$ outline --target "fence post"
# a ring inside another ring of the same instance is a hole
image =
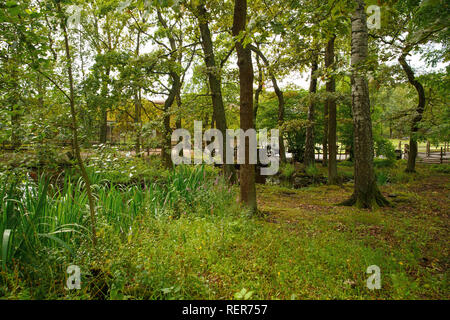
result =
[[[443,154],[444,156],[443,151],[443,147],[441,147],[440,160],[440,164],[444,163],[443,162]]]

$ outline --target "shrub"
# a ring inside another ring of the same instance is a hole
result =
[[[374,159],[374,167],[377,168],[390,168],[395,167],[396,163],[395,159]]]
[[[317,167],[313,165],[309,165],[305,170],[306,174],[314,177],[318,175],[319,173],[319,171]]]
[[[381,185],[386,185],[389,181],[389,176],[386,172],[382,171],[378,172],[376,172],[376,180],[378,185],[383,186]]]
[[[396,159],[395,148],[391,142],[389,140],[379,136],[375,136],[377,137],[374,137],[374,146],[375,152],[377,157],[382,156],[383,156],[390,160],[394,160]]]
[[[281,165],[281,170],[280,170],[282,178],[289,179],[294,175],[295,171],[295,166],[292,164],[288,163]]]
[[[345,160],[347,161],[338,162],[338,166],[345,167],[353,167],[354,163],[351,161]]]
[[[53,270],[61,267],[61,262],[77,255],[90,255],[90,224],[85,186],[80,178],[73,180],[68,170],[62,181],[57,180],[53,184],[42,176],[37,183],[30,180],[13,179],[9,176],[0,176],[0,252],[0,271],[9,271],[18,262],[22,271],[21,276],[32,283],[44,277],[50,277],[51,283],[60,275],[64,275],[64,271],[47,275],[40,274],[36,270]],[[96,198],[98,236],[100,240],[108,233],[113,238],[126,242],[145,214],[153,221],[165,221],[169,223],[182,216],[192,215],[198,217],[231,215],[239,212],[233,191],[217,173],[213,167],[200,166],[194,167],[180,166],[169,172],[166,181],[128,185],[109,183],[97,183],[92,185],[93,193]],[[77,252],[77,248],[83,243],[88,244],[82,253]],[[4,272],[0,272],[0,284],[3,279]]]

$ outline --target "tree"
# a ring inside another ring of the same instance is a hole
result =
[[[337,138],[336,133],[337,129],[337,125],[336,116],[337,118],[336,99],[331,96],[327,98],[326,104],[328,111],[328,151],[329,155],[328,166],[328,183],[332,185],[333,184],[337,184],[338,180],[337,169]],[[328,69],[334,69],[334,50],[335,36],[333,35],[328,41],[326,50],[325,55],[325,67]],[[334,95],[336,87],[334,75],[332,73],[327,80],[326,87],[327,94]]]
[[[406,61],[407,52],[404,52],[399,58],[399,62],[404,70],[407,76],[409,82],[416,88],[418,96],[418,104],[416,110],[416,114],[412,121],[411,126],[411,132],[409,146],[408,161],[407,165],[406,172],[415,172],[415,166],[418,149],[417,139],[415,135],[416,135],[419,129],[419,124],[422,120],[425,107],[425,93],[424,89],[422,85],[416,78],[412,69]]]
[[[411,122],[408,161],[405,172],[414,172],[418,148],[417,142],[419,128],[422,120],[426,105],[426,99],[424,87],[417,77],[407,60],[409,55],[420,48],[420,46],[432,42],[448,43],[449,30],[447,21],[449,12],[448,6],[444,6],[438,1],[419,1],[399,0],[391,8],[387,17],[386,27],[382,28],[372,36],[377,39],[382,43],[388,46],[388,59],[393,55],[398,57],[398,61],[402,68],[408,81],[416,89],[418,101]],[[442,55],[449,51],[444,45],[443,49],[429,50],[428,55]],[[437,54],[436,51],[443,51]]]
[[[81,24],[78,31],[80,38],[80,47],[78,51],[79,57],[81,61],[81,70],[85,84],[84,93],[88,109],[96,109],[99,115],[98,136],[99,143],[106,143],[107,139],[108,113],[111,109],[114,102],[112,98],[114,95],[109,88],[113,80],[111,75],[114,67],[110,58],[115,52],[119,51],[121,46],[126,47],[129,42],[125,35],[124,30],[128,20],[126,15],[116,9],[114,2],[101,0],[95,0],[89,5],[83,4],[83,19],[80,19]],[[84,50],[82,45],[87,44],[86,52],[92,50],[94,54],[95,65],[91,68],[93,72],[89,75],[89,86],[83,68],[83,54]],[[101,92],[92,91],[92,86],[99,86]]]
[[[310,95],[310,99],[308,107],[308,114],[307,121],[308,119],[308,124],[306,128],[305,153],[304,158],[304,162],[306,166],[315,166],[315,143],[314,132],[315,110],[315,95],[317,91],[317,81],[318,59],[318,52],[315,52],[312,56],[311,68],[310,83],[309,91]]]
[[[352,78],[352,106],[354,133],[354,154],[355,174],[354,193],[350,199],[343,203],[347,205],[354,205],[365,208],[371,208],[376,205],[381,206],[385,206],[389,203],[383,196],[377,187],[373,163],[374,151],[372,133],[372,126],[368,85],[366,74],[367,70],[368,46],[368,33],[365,9],[365,4],[363,0],[356,0],[357,7],[351,17],[352,29],[352,37],[351,42],[352,52],[351,56]]]
[[[140,157],[141,151],[141,147],[142,141],[141,143],[142,136],[141,138],[142,128],[142,100],[141,89],[139,83],[134,89],[133,95],[134,107],[135,110],[134,115],[134,121],[136,134],[135,141],[135,150],[136,156]],[[136,32],[136,38],[134,55],[135,59],[138,59],[140,55],[142,30],[140,26],[138,26]],[[145,20],[145,16],[143,16],[142,21],[144,24]]]
[[[166,168],[172,167],[171,150],[171,136],[172,130],[170,121],[174,103],[178,100],[178,103],[181,104],[181,91],[183,86],[185,75],[191,64],[196,50],[196,42],[187,46],[193,46],[192,53],[185,66],[182,65],[184,56],[183,54],[185,47],[183,44],[184,39],[183,24],[183,13],[178,9],[170,10],[164,6],[157,6],[156,11],[157,20],[161,30],[154,35],[153,40],[167,51],[166,55],[167,59],[166,68],[166,72],[169,78],[169,86],[163,85],[167,92],[167,97],[164,103],[163,112],[163,141],[161,153],[163,163]],[[168,46],[158,37],[161,33],[168,42]],[[168,15],[170,20],[164,17],[163,13]],[[169,21],[174,21],[170,25]],[[176,28],[177,24],[181,27]],[[172,17],[169,13],[173,13]]]
[[[222,93],[221,70],[217,65],[211,33],[208,22],[209,20],[205,6],[202,2],[193,10],[197,16],[200,33],[205,64],[207,71],[209,86],[211,93],[211,99],[213,107],[213,114],[217,129],[225,136],[227,128],[227,123]],[[223,168],[225,177],[229,178],[234,176],[234,166],[230,164],[224,164]],[[223,139],[223,150],[226,150],[226,139]],[[227,60],[222,60],[220,64],[221,66]]]
[[[258,113],[259,106],[261,93],[263,92],[264,86],[264,74],[262,66],[260,62],[260,60],[259,55],[256,55],[256,62],[258,70],[258,75],[257,80],[258,86],[256,90],[255,89],[254,100],[254,121],[256,127],[256,120]]]
[[[12,54],[11,57],[5,57],[3,67],[6,72],[10,76],[3,79],[3,85],[7,90],[7,94],[4,100],[5,105],[8,106],[8,112],[10,116],[11,129],[10,130],[10,136],[11,148],[16,151],[21,145],[22,143],[20,136],[20,126],[21,115],[23,112],[23,103],[21,99],[19,79],[19,73],[20,69],[17,68],[17,62],[14,60],[18,59],[17,54]],[[13,52],[17,50],[12,49]]]
[[[269,61],[259,48],[249,44],[250,49],[256,53],[258,57],[260,57],[263,62],[265,66],[268,70],[270,79],[271,79],[274,89],[276,95],[278,100],[278,126],[280,129],[280,131],[283,126],[285,113],[285,101],[283,93],[279,86],[273,70],[271,65],[270,65]],[[285,164],[286,161],[286,153],[284,143],[283,134],[284,133],[280,132],[279,137],[279,147],[280,161]]]
[[[56,1],[57,12],[59,16],[64,40],[64,46],[66,57],[67,76],[69,85],[69,94],[64,93],[69,101],[72,125],[73,142],[73,146],[80,171],[85,184],[88,200],[90,212],[92,236],[92,240],[94,247],[96,244],[96,229],[95,208],[94,199],[92,193],[90,180],[88,175],[82,158],[79,144],[77,114],[75,107],[75,99],[74,82],[72,68],[72,56],[70,50],[68,29],[67,26],[67,19],[62,10],[60,2]]]
[[[251,51],[249,46],[245,44],[248,39],[246,39],[247,0],[235,0],[232,33],[236,40],[235,44],[238,57],[239,76],[240,86],[240,121],[241,129],[245,131],[250,129],[254,129],[253,116],[253,82],[254,78]],[[250,157],[249,142],[245,141],[245,163],[240,166],[240,196],[241,202],[247,205],[252,212],[257,212],[255,179],[255,165],[250,163]]]

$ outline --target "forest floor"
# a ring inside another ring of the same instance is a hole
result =
[[[259,205],[265,216],[264,223],[271,225],[279,231],[279,236],[284,237],[285,244],[272,252],[273,256],[284,255],[291,268],[285,266],[275,267],[287,283],[296,283],[300,289],[298,298],[392,298],[396,299],[413,298],[450,298],[448,285],[449,249],[450,176],[446,175],[418,177],[407,184],[393,184],[381,187],[382,192],[391,202],[392,206],[372,211],[335,205],[350,197],[353,190],[352,183],[341,186],[322,186],[295,190],[270,186],[262,186],[258,187]],[[366,268],[371,265],[377,265],[381,268],[382,290],[369,291],[366,286]],[[267,244],[271,240],[260,240]]]
[[[71,256],[57,246],[42,248],[29,264],[19,263],[5,275],[6,284],[0,283],[0,296],[10,299],[300,299],[449,299],[450,205],[450,166],[417,164],[418,173],[406,175],[403,160],[392,167],[378,167],[376,172],[381,191],[391,203],[391,207],[369,210],[336,205],[352,195],[353,185],[351,181],[339,186],[315,185],[299,189],[277,185],[257,185],[259,215],[251,215],[238,204],[238,187],[219,183],[214,168],[208,169],[213,178],[210,182],[199,180],[199,188],[187,190],[184,184],[192,175],[187,167],[183,171],[185,175],[164,176],[168,186],[178,186],[170,191],[175,200],[164,215],[150,209],[158,193],[135,185],[114,187],[96,185],[99,206],[98,245],[93,251],[90,241],[73,242],[75,254]],[[80,265],[82,276],[82,290],[64,290],[67,265]],[[381,289],[369,290],[367,286],[367,267],[377,265],[381,273]],[[352,179],[353,167],[347,163],[340,163],[338,171],[348,181]],[[327,169],[317,165],[318,175],[324,176]],[[82,208],[87,206],[83,195],[77,198]],[[67,197],[63,196],[48,204],[64,202]],[[125,223],[130,215],[134,215],[132,225]],[[108,168],[109,177],[114,177]],[[198,177],[204,176],[201,170]]]
[[[296,190],[272,185],[258,185],[258,203],[261,213],[259,217],[234,216],[206,217],[187,217],[174,220],[169,224],[143,219],[138,235],[127,245],[105,260],[105,265],[124,277],[120,298],[169,299],[238,299],[244,297],[251,299],[449,299],[448,277],[449,257],[449,216],[450,178],[448,174],[423,174],[408,175],[409,182],[381,186],[382,193],[392,202],[392,207],[378,209],[372,211],[335,205],[352,195],[352,183],[339,186],[316,186]],[[381,290],[367,289],[367,267],[377,265],[381,272]]]

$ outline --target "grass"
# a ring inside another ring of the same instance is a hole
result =
[[[401,140],[402,144],[402,152],[404,149],[405,144],[409,144],[409,139],[403,140],[405,139],[389,139],[396,149],[398,149],[398,147]],[[438,143],[437,145],[435,144],[431,144],[430,149],[431,147],[431,152],[440,152],[440,148],[443,147],[443,148],[446,146],[445,143]],[[421,141],[419,142],[418,143],[418,152],[426,152],[426,147],[427,143],[425,141]]]
[[[71,247],[72,255],[59,243],[46,238],[34,245],[40,259],[24,260],[20,254],[7,261],[8,269],[1,273],[0,294],[9,299],[63,299],[98,299],[98,282],[107,284],[101,297],[114,299],[327,299],[448,299],[448,223],[450,178],[444,170],[418,165],[418,174],[403,175],[402,164],[377,168],[389,178],[380,189],[395,206],[381,210],[369,211],[335,205],[351,195],[353,185],[311,187],[297,190],[273,185],[258,185],[258,205],[262,215],[250,216],[237,202],[238,187],[230,188],[216,177],[216,172],[205,167],[194,169],[181,167],[161,181],[136,185],[107,185],[97,176],[94,192],[98,200],[99,247],[93,251],[86,236],[77,237],[75,232],[54,235]],[[54,216],[59,212],[67,212],[66,220],[50,226],[35,224],[40,233],[51,233],[70,222],[87,229],[86,202],[81,185],[66,181],[58,193],[49,184],[47,196],[43,198],[45,183],[39,183],[23,198],[16,196],[16,201],[26,204],[29,213],[42,212],[40,216]],[[64,291],[66,276],[65,270],[70,263],[80,266],[82,273],[82,289],[78,291]],[[371,291],[366,288],[366,268],[376,264],[381,268],[382,289]],[[339,166],[340,174],[348,174],[353,168]],[[13,202],[6,201],[3,211],[10,210]],[[93,274],[96,269],[101,269],[100,277]],[[0,194],[11,193],[0,188]],[[38,210],[40,201],[44,202],[42,209]]]
[[[294,281],[303,277],[303,286],[314,287],[300,298],[387,299],[427,299],[448,298],[447,272],[448,262],[447,248],[448,244],[448,176],[435,178],[425,177],[405,186],[399,185],[391,185],[381,188],[387,194],[396,194],[396,198],[392,200],[394,207],[372,212],[333,205],[350,196],[352,191],[351,184],[342,187],[325,186],[310,188],[306,190],[274,190],[263,188],[260,193],[266,195],[259,206],[265,208],[270,221],[278,227],[294,251],[299,263],[309,265],[308,276],[295,276],[286,265],[283,271]],[[368,276],[365,273],[367,267],[372,264],[379,265],[382,273],[382,290],[368,291],[364,284]],[[422,193],[419,187],[428,181],[431,190]],[[299,283],[294,292],[301,291],[302,287]],[[430,199],[430,193],[436,194],[441,195]]]

